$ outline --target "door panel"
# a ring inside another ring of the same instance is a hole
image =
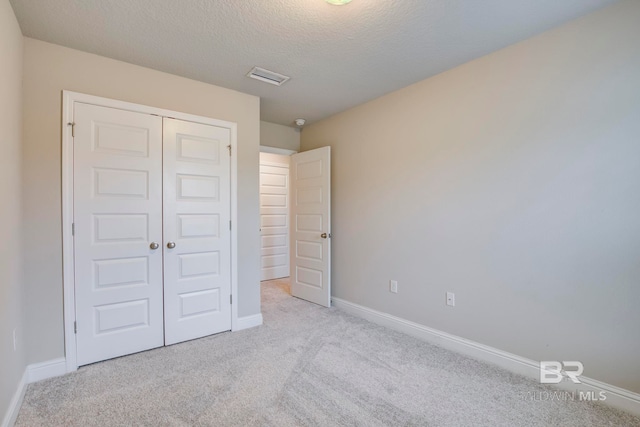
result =
[[[165,341],[167,345],[224,331],[231,329],[230,288],[230,159],[229,155],[230,133],[228,129],[165,118],[163,126],[164,144],[163,174],[164,178],[164,275]],[[175,248],[167,247],[174,242]]]
[[[289,276],[289,156],[260,153],[260,201],[261,223],[261,280],[270,280]]]
[[[330,277],[330,239],[331,235],[330,208],[330,146],[291,155],[291,188],[292,200],[291,216],[293,223],[291,239],[291,295],[328,307],[331,302]]]
[[[74,169],[75,283],[77,332],[76,339],[78,364],[83,365],[156,347],[163,345],[162,274],[162,251],[150,249],[151,242],[162,242],[162,145],[161,122],[160,117],[79,103],[74,106],[75,135],[74,142]]]

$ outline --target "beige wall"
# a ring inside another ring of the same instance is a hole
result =
[[[286,149],[298,152],[300,148],[300,130],[290,127],[263,121],[260,121],[260,145],[265,146]]]
[[[578,360],[584,362],[584,375],[640,393],[640,282],[640,26],[640,1],[626,1],[307,127],[302,134],[302,151],[326,145],[332,145],[333,295],[334,296],[535,360]],[[445,306],[445,291],[456,292],[456,308]],[[399,280],[399,294],[388,293],[388,280]]]
[[[239,288],[238,303],[240,316],[249,316],[260,312],[259,278],[259,226],[258,175],[260,126],[259,117],[259,98],[230,90],[31,39],[25,37],[24,64],[24,201],[26,229],[23,237],[25,260],[24,278],[27,302],[27,351],[29,364],[64,356],[63,337],[61,229],[61,90],[69,90],[234,122],[238,123],[238,214]]]
[[[0,228],[0,302],[0,424],[1,424],[24,371],[25,365],[23,338],[24,331],[22,311],[21,268],[21,176],[20,167],[21,149],[23,37],[10,4],[8,0],[0,0],[0,148],[3,152],[0,156],[0,200],[2,200]],[[16,329],[17,349],[14,352],[13,333]]]

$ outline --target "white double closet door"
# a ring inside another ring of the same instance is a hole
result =
[[[230,129],[88,104],[74,103],[74,247],[77,363],[82,365],[217,333],[231,329],[230,282]]]

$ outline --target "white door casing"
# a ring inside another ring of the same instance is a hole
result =
[[[291,256],[291,291],[293,296],[307,300],[329,308],[331,304],[330,273],[331,259],[330,240],[331,236],[330,205],[330,146],[316,149],[292,155],[290,167],[291,181],[291,217],[292,225],[290,250]]]
[[[230,129],[165,118],[163,130],[164,150],[163,172],[164,176],[164,283],[165,341],[167,345],[224,331],[231,329],[230,277],[231,271],[230,248],[230,182],[229,178],[230,158]]]
[[[260,227],[261,233],[261,280],[270,280],[289,276],[289,228],[290,224],[289,217],[289,156],[266,153],[260,153],[260,207],[261,223]]]
[[[86,104],[75,103],[75,168],[74,173],[75,259],[75,280],[77,328],[77,361],[80,365],[145,350],[163,345],[162,274],[162,249],[150,249],[152,242],[162,245],[162,122],[160,117]]]

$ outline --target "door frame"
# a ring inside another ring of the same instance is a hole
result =
[[[231,331],[238,330],[238,277],[237,184],[237,127],[236,123],[133,103],[63,90],[62,131],[62,245],[63,273],[63,310],[66,371],[70,372],[78,370],[74,324],[76,320],[75,303],[75,284],[74,243],[72,232],[74,195],[73,186],[74,161],[72,127],[74,103],[78,102],[129,111],[166,117],[229,129],[231,134],[231,163],[230,168],[231,196],[230,217],[232,222],[231,237],[231,294],[236,296],[236,300],[231,306]]]
[[[261,145],[260,146],[260,152],[263,153],[277,154],[279,155],[290,156],[294,154],[298,153],[298,151],[294,150],[280,148]]]

